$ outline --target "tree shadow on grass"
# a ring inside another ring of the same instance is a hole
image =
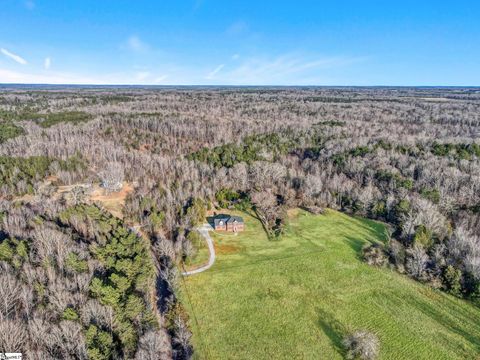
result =
[[[361,240],[357,238],[351,236],[347,236],[344,240],[345,240],[346,244],[348,244],[355,254],[355,258],[358,260],[363,262],[364,260],[362,252],[362,248],[366,245],[372,244],[376,243],[376,241],[372,239]]]
[[[364,240],[351,236],[346,236],[345,239],[345,241],[356,254],[358,255],[361,251],[363,247],[366,243]]]
[[[355,226],[359,227],[365,232],[358,235],[358,237],[350,235],[344,235],[345,241],[354,251],[358,260],[363,260],[362,255],[362,249],[365,245],[369,245],[379,243],[385,244],[388,237],[387,234],[387,228],[383,225],[379,223],[369,220],[356,217],[352,217],[351,219]]]
[[[318,321],[318,325],[323,332],[330,340],[335,350],[343,357],[345,356],[345,351],[342,343],[343,339],[347,332],[346,327],[337,320],[335,318],[332,314],[322,309],[316,309],[319,317]]]
[[[365,218],[358,216],[354,215],[350,216],[350,220],[357,226],[359,227],[367,233],[367,236],[384,243],[388,240],[388,225],[381,222]]]

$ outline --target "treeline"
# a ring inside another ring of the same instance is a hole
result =
[[[281,132],[263,135],[252,135],[245,138],[238,144],[227,144],[211,148],[204,148],[187,156],[188,160],[205,162],[217,168],[222,167],[230,168],[239,163],[244,162],[250,164],[255,161],[270,160],[274,161],[282,155],[285,155],[296,148],[298,143],[302,142],[302,135],[289,134]]]
[[[26,110],[23,110],[18,112],[6,111],[0,111],[0,119],[7,123],[11,123],[15,121],[32,121],[44,128],[50,127],[60,123],[68,123],[77,124],[86,122],[92,119],[91,115],[82,111],[69,111],[55,112],[39,113]]]
[[[7,121],[0,121],[0,143],[2,143],[9,139],[25,134],[25,132],[23,128],[16,125],[11,122]]]
[[[425,156],[427,151],[436,156],[450,157],[456,160],[471,160],[476,158],[480,158],[480,145],[476,143],[461,143],[457,144],[447,143],[439,143],[435,141],[431,144],[399,145],[394,146],[390,143],[381,140],[376,142],[372,145],[360,146],[351,149],[343,153],[336,154],[331,157],[336,165],[344,165],[346,160],[349,156],[354,157],[362,157],[370,153],[375,153],[378,149],[382,149],[386,151],[394,151],[412,156]]]

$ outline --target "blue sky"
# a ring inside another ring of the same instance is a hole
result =
[[[130,0],[0,0],[0,83],[156,84],[179,85],[412,85],[480,85],[480,2],[475,0],[437,1],[425,0],[381,1],[359,0],[342,1],[199,0],[154,1]]]

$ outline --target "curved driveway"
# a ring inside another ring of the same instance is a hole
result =
[[[214,264],[216,256],[214,247],[213,240],[210,236],[209,231],[213,230],[210,224],[205,224],[196,229],[205,239],[207,243],[209,251],[209,260],[207,264],[203,266],[196,269],[190,271],[182,272],[182,275],[185,276],[193,275],[204,271],[210,268]]]

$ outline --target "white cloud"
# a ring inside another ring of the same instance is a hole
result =
[[[223,64],[219,64],[214,70],[207,74],[206,79],[210,79],[214,78],[216,74],[217,74],[223,69],[225,65]]]
[[[23,65],[27,64],[27,61],[18,55],[15,54],[3,48],[0,48],[0,52],[6,56],[10,58],[18,63]]]
[[[91,85],[119,85],[117,84],[134,85],[140,84],[145,85],[162,83],[167,77],[167,75],[156,76],[147,71],[132,73],[116,73],[97,75],[85,75],[78,73],[58,72],[54,71],[42,72],[23,72],[0,68],[0,83],[40,84],[68,84]],[[178,79],[172,82],[176,84],[182,82]],[[189,84],[187,80],[183,82],[185,85]]]
[[[41,74],[18,72],[0,68],[0,83],[13,83],[36,84],[114,84],[120,82],[111,81],[112,79],[103,79],[84,76],[78,74],[64,73],[57,73],[49,72],[45,74]]]
[[[364,57],[343,57],[339,56],[325,57],[315,57],[299,54],[286,54],[276,57],[255,57],[246,59],[235,68],[227,72],[222,72],[222,76],[217,78],[218,83],[237,85],[308,85],[323,84],[329,82],[328,77],[332,71],[367,59]]]
[[[126,47],[130,50],[136,52],[141,52],[146,51],[149,49],[149,45],[140,39],[138,36],[132,35],[127,39],[126,43]]]
[[[209,67],[200,67],[191,63],[156,63],[156,69],[162,69],[161,72],[145,67],[137,66],[130,70],[120,71],[115,73],[93,72],[63,72],[55,71],[51,58],[49,71],[45,71],[47,58],[44,59],[43,67],[18,72],[5,66],[0,68],[0,83],[89,84],[111,85],[120,84],[165,84],[168,77],[168,84],[183,85],[205,85],[209,84],[230,85],[332,85],[339,84],[343,74],[351,65],[367,60],[367,57],[356,57],[336,56],[324,57],[312,54],[295,52],[276,56],[247,56],[243,55],[236,60]]]
[[[48,70],[49,68],[50,70],[51,63],[51,59],[50,57],[46,57],[44,61],[44,69]]]

